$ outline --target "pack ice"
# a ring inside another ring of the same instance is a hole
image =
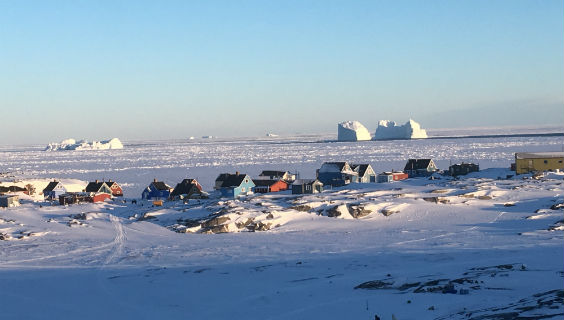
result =
[[[45,149],[45,151],[70,150],[96,150],[119,149],[123,149],[123,144],[118,138],[114,138],[109,140],[96,141],[88,142],[87,140],[83,140],[77,141],[73,139],[66,139],[58,143],[50,143]]]
[[[368,130],[360,122],[356,121],[346,121],[338,124],[338,141],[360,141],[371,140],[371,136]]]
[[[416,139],[427,138],[426,130],[422,129],[421,128],[420,124],[415,121],[411,119],[403,125],[398,125],[396,122],[388,120],[381,120],[375,133],[374,140],[401,139]]]

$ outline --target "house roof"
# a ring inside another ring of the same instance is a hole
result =
[[[182,182],[178,183],[174,189],[171,194],[171,196],[176,196],[184,194],[188,194],[187,195],[195,193],[201,193],[202,191],[201,187],[198,182],[194,179],[184,179]]]
[[[201,186],[196,179],[185,179],[180,183],[194,185],[201,191],[202,191],[202,187]]]
[[[263,170],[259,176],[276,176],[280,177],[286,174],[287,172],[288,171],[283,171],[267,170]]]
[[[475,167],[476,165],[476,167],[479,165],[472,163],[463,163],[459,164],[454,164],[449,167]]]
[[[556,158],[560,158],[564,157],[564,152],[544,152],[532,153],[522,152],[520,153],[515,153],[515,158],[518,159],[531,159]]]
[[[347,162],[325,162],[324,164],[334,165],[337,166],[340,171],[343,171],[344,167],[346,166]]]
[[[293,182],[293,185],[297,185],[312,184],[317,182],[318,183],[323,184],[317,179],[298,179]]]
[[[281,182],[287,184],[287,183],[282,180],[255,180],[257,181],[252,181],[256,184],[254,185],[259,187],[264,186],[271,186],[275,184],[276,183]]]
[[[105,182],[101,181],[103,182],[97,181],[99,182],[89,182],[85,189],[85,192],[98,192],[102,187],[105,183]]]
[[[430,164],[432,160],[430,159],[409,159],[404,168],[404,171],[411,170],[427,169]]]
[[[357,174],[362,177],[364,176],[367,170],[370,166],[370,164],[351,164],[351,168],[355,171],[359,173]]]
[[[172,188],[165,183],[161,181],[154,181],[151,183],[155,188],[156,189],[160,191],[164,191],[169,190]]]
[[[108,181],[107,180],[106,185],[111,188],[114,184],[119,187],[119,183],[118,185],[115,181],[110,181],[112,180]]]
[[[225,181],[230,175],[229,173],[223,173],[219,174],[215,181],[217,182],[221,181]]]
[[[247,176],[246,174],[228,174],[227,178],[224,180],[221,186],[222,188],[237,187],[241,185]]]
[[[51,181],[43,190],[43,194],[53,191],[56,186],[61,182],[58,181]]]

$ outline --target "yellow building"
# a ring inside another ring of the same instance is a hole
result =
[[[564,152],[541,152],[537,153],[515,153],[515,164],[516,174],[522,174],[537,171],[564,170]]]

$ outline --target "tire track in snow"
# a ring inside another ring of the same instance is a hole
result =
[[[106,258],[102,266],[106,266],[110,264],[119,257],[123,255],[125,245],[126,237],[126,233],[121,222],[119,218],[115,216],[110,214],[109,217],[112,224],[115,230],[116,234],[112,243],[112,248],[110,254]]]

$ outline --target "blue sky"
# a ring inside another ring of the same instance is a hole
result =
[[[253,136],[273,132],[282,134],[332,132],[339,121],[358,120],[373,131],[381,118],[403,122],[412,117],[428,128],[471,126],[560,124],[564,121],[564,5],[562,1],[529,1],[116,1],[0,1],[0,107],[11,116],[3,128],[18,133],[3,143],[44,143],[70,137],[96,139],[118,137],[122,139],[160,139],[207,135],[230,136]],[[460,114],[468,114],[462,122]]]

